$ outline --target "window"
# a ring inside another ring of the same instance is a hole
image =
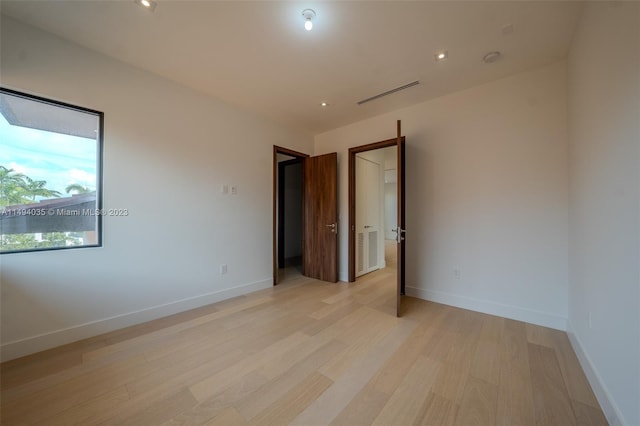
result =
[[[0,88],[0,254],[17,252],[101,246],[101,228],[102,214],[101,191],[102,135],[103,113]]]

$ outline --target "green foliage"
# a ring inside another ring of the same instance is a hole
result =
[[[5,207],[9,206],[29,204],[37,202],[36,197],[51,198],[56,198],[60,196],[60,192],[46,188],[47,182],[43,180],[35,180],[10,168],[0,165],[0,210]],[[76,245],[79,243],[78,238],[69,235],[63,232],[42,233],[40,238],[36,238],[37,234],[32,233],[26,234],[0,235],[0,251],[12,251],[30,249],[60,247],[64,247],[68,245]]]
[[[54,198],[58,197],[62,194],[58,191],[47,189],[46,186],[47,182],[43,180],[35,180],[23,174],[15,172],[15,170],[0,165],[0,208],[13,205],[19,205],[28,204],[36,202],[36,197]]]
[[[0,235],[0,251],[12,251],[47,248],[62,247],[70,245],[79,245],[79,239],[63,232],[41,233],[41,239],[36,239],[36,233],[26,234]]]
[[[5,207],[8,205],[21,204],[26,201],[24,197],[23,189],[26,183],[24,175],[17,173],[12,169],[9,169],[3,166],[0,166],[0,207]]]
[[[25,189],[28,194],[35,203],[37,195],[44,198],[51,198],[58,197],[62,194],[57,191],[45,188],[47,182],[43,180],[34,180],[26,176],[25,177],[25,183],[26,181]]]
[[[80,185],[81,184],[69,184],[65,189],[66,193],[68,194],[72,192],[74,192],[77,194],[83,194],[87,193],[92,192],[88,187]]]

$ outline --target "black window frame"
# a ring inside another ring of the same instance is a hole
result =
[[[96,152],[97,157],[96,162],[96,208],[99,212],[103,211],[103,176],[104,142],[104,112],[52,99],[47,98],[0,86],[0,94],[6,94],[59,107],[65,108],[76,111],[92,114],[97,116],[99,126],[96,138],[97,147]],[[103,247],[103,214],[96,214],[96,225],[97,243],[91,244],[74,246],[54,247],[49,247],[26,249],[22,249],[7,251],[0,251],[0,256],[21,253],[32,253],[54,251],[93,248],[99,248]]]

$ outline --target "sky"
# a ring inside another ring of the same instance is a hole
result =
[[[58,191],[64,196],[66,187],[70,184],[79,184],[87,187],[91,190],[95,190],[96,182],[96,154],[97,144],[96,140],[10,125],[0,113],[0,165],[12,169],[16,172],[21,173],[35,180],[44,180],[48,182],[45,188]]]

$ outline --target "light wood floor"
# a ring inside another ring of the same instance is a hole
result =
[[[406,299],[403,318],[394,317],[394,271],[386,269],[368,275],[354,284],[328,284],[304,278],[291,279],[278,287],[86,340],[1,365],[2,424],[69,425],[73,424],[150,425],[210,424],[383,425],[596,425],[607,424],[564,332],[410,298]]]

